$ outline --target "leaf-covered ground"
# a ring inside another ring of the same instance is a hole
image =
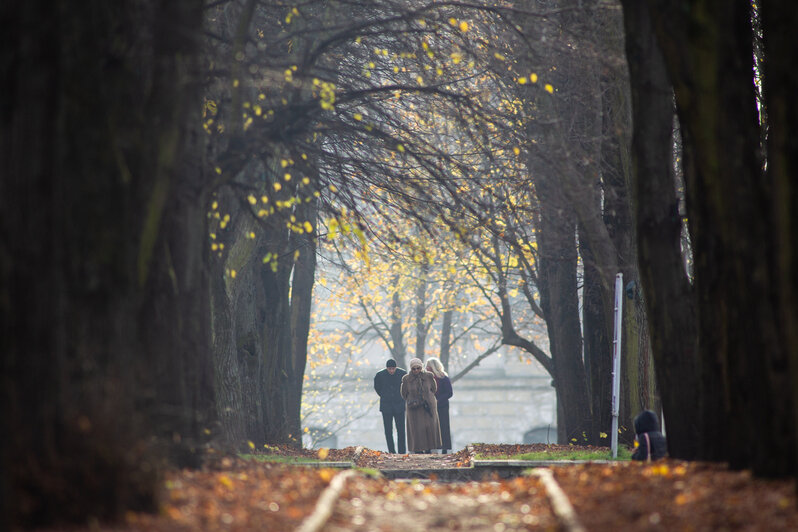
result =
[[[160,514],[129,514],[117,525],[92,524],[84,530],[128,531],[249,530],[289,531],[310,523],[320,509],[320,499],[331,500],[330,515],[321,520],[321,531],[420,531],[467,530],[471,531],[552,530],[565,529],[562,518],[555,514],[546,486],[535,476],[482,482],[392,481],[362,472],[347,477],[336,497],[322,497],[335,477],[345,470],[269,463],[235,458],[219,458],[200,471],[171,471],[164,480]],[[798,515],[793,481],[770,481],[752,479],[748,472],[733,472],[720,465],[666,460],[651,464],[625,462],[552,467],[553,476],[575,511],[577,522],[587,531],[646,530],[798,530]],[[357,454],[354,448],[321,452],[326,461],[356,461],[359,467],[372,469],[464,467],[470,465],[471,455],[465,450],[449,455],[390,455],[367,449]],[[475,450],[482,456],[503,456],[541,450],[537,446],[477,445]],[[271,448],[270,455],[318,457],[318,452],[285,448]]]

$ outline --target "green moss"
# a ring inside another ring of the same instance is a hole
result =
[[[239,457],[246,460],[252,460],[262,462],[291,464],[300,463],[316,463],[320,462],[318,459],[290,456],[267,454],[239,454]]]
[[[519,460],[532,461],[555,460],[613,460],[610,450],[606,450],[596,451],[562,450],[546,452],[537,452],[512,455],[494,456],[487,456],[477,455],[476,460]],[[631,451],[621,445],[618,449],[618,456],[614,460],[631,460]]]

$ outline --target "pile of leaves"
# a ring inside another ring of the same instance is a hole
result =
[[[582,523],[589,530],[688,530],[701,531],[724,530],[798,530],[798,509],[794,481],[753,479],[749,471],[730,471],[725,465],[671,460],[650,463],[621,462],[610,465],[591,464],[552,468],[555,479],[567,495]]]
[[[254,454],[254,456],[262,456],[265,458],[272,456],[299,458],[327,461],[340,462],[353,461],[357,448],[355,447],[346,447],[342,449],[330,449],[324,448],[316,450],[303,448],[289,445],[273,444],[275,445],[265,445],[263,449]]]
[[[158,515],[130,513],[124,517],[124,526],[114,526],[113,530],[181,531],[252,530],[294,530],[312,512],[321,493],[339,470],[310,468],[231,458],[224,458],[211,469],[172,471],[166,475],[160,511]]]
[[[574,508],[578,520],[588,531],[643,530],[798,530],[798,503],[793,480],[756,480],[747,472],[730,471],[724,465],[665,460],[652,463],[622,462],[552,467],[554,477]],[[85,530],[166,532],[196,530],[294,530],[316,510],[321,494],[342,470],[271,463],[225,456],[198,470],[172,470],[165,475],[159,514],[128,513],[120,524],[106,525],[94,522]],[[531,476],[485,482],[398,482],[357,474],[346,482],[324,532],[363,530],[486,530],[500,525],[502,530],[556,529],[559,524],[540,480]],[[448,467],[468,461],[465,450],[449,455],[394,455],[366,449],[357,454],[359,462],[379,466],[389,461],[411,465],[416,461]],[[473,452],[495,457],[542,451],[535,446],[474,444]],[[355,448],[322,451],[325,460],[350,461],[355,457]],[[280,448],[281,456],[320,457],[319,451]]]

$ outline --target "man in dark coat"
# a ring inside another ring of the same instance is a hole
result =
[[[396,426],[399,454],[406,454],[405,419],[405,401],[400,392],[402,378],[407,372],[403,369],[397,367],[395,360],[389,359],[386,364],[386,368],[376,374],[374,380],[374,389],[380,397],[380,408],[383,418],[386,441],[389,453],[397,453],[394,445],[392,424]]]
[[[667,453],[666,437],[661,433],[658,419],[656,414],[649,410],[645,410],[635,418],[634,423],[638,445],[632,456],[632,460],[648,461],[663,458]]]

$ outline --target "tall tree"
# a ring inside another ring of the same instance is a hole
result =
[[[131,0],[119,2],[110,10],[105,2],[3,4],[0,15],[6,29],[2,65],[7,90],[0,115],[1,200],[0,302],[3,420],[2,452],[2,524],[40,525],[84,519],[89,514],[109,519],[128,509],[155,509],[157,462],[146,450],[150,435],[168,436],[168,441],[196,442],[211,419],[213,408],[205,295],[202,226],[202,198],[194,170],[184,164],[191,151],[191,122],[199,110],[196,76],[197,39],[201,29],[201,2],[190,0],[163,3]]]
[[[794,96],[798,90],[798,77],[794,68],[792,36],[798,24],[798,15],[789,2],[770,0],[761,3],[761,12],[766,60],[764,75],[765,102],[768,110],[768,141],[767,146],[769,179],[774,183],[769,200],[772,223],[775,238],[773,246],[775,272],[774,283],[779,286],[778,329],[790,375],[788,381],[793,392],[792,399],[793,414],[791,419],[795,420],[798,413],[798,397],[795,384],[798,380],[798,265],[795,242],[798,235],[798,192],[796,181],[798,170],[798,137],[795,132],[798,127],[798,110]],[[771,370],[783,371],[785,367],[784,361],[777,360]],[[791,449],[781,449],[789,454]],[[795,441],[791,452],[795,453]]]
[[[772,206],[782,204],[777,200],[774,174],[761,161],[759,116],[754,85],[752,13],[751,2],[690,2],[687,10],[682,4],[663,0],[624,4],[631,43],[659,46],[675,97],[683,141],[688,224],[693,247],[695,282],[690,294],[696,310],[698,329],[698,357],[694,360],[701,379],[698,389],[699,423],[669,433],[681,440],[689,436],[681,430],[698,427],[696,457],[729,461],[735,467],[750,467],[760,475],[783,475],[795,471],[795,436],[792,424],[782,422],[793,417],[794,408],[789,371],[789,343],[779,331],[780,294],[790,289],[790,278],[779,273],[784,255],[774,238],[791,225],[790,217],[775,219]],[[785,51],[786,29],[777,24],[768,38],[767,25],[763,27],[765,43],[770,42],[775,58]],[[689,377],[691,343],[679,347],[682,375]],[[663,338],[670,344],[657,346],[658,350],[673,350],[685,333],[680,329]],[[663,297],[671,286],[656,280],[648,286],[651,298]],[[683,267],[672,263],[662,279],[671,279]],[[633,78],[645,79],[642,69],[634,68],[630,53]],[[637,98],[650,90],[635,80]],[[631,20],[649,22],[634,30]],[[718,450],[717,440],[731,442]],[[641,248],[649,245],[649,239],[641,237]],[[655,175],[666,177],[661,168]],[[675,203],[669,215],[675,217]]]

